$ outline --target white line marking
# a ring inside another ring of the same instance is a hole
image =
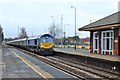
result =
[[[24,58],[20,56],[16,53],[10,49],[14,54],[18,57],[31,68],[41,76],[47,80],[48,80],[47,77],[46,77],[35,68],[28,63]]]

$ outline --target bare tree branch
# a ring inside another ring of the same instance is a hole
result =
[[[49,33],[50,34],[53,36],[55,37],[53,38],[60,38],[61,31],[61,27],[60,29],[59,24],[55,25],[50,25],[49,29],[48,27]]]
[[[28,38],[27,33],[24,27],[20,29],[19,38],[27,38],[27,36]]]

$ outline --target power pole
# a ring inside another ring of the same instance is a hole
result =
[[[72,6],[70,7],[73,8],[74,8],[75,12],[75,51],[76,49],[77,42],[76,35],[77,35],[76,32],[76,7]]]
[[[18,39],[19,37],[19,25],[18,27]]]
[[[77,44],[77,40],[76,37],[77,39],[76,28],[76,6],[75,9],[75,51],[76,49]]]
[[[65,34],[66,34],[65,29],[65,23],[64,25],[64,49],[65,47],[66,40],[65,39],[66,39]]]

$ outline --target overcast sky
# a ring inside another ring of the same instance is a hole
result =
[[[48,31],[48,27],[53,23],[53,18],[51,18],[52,15],[55,19],[55,23],[61,25],[61,14],[63,14],[63,26],[64,24],[68,24],[70,25],[66,25],[65,29],[66,31],[66,35],[69,36],[74,36],[74,29],[75,31],[74,24],[74,9],[70,7],[73,6],[75,6],[77,10],[77,36],[78,34],[81,38],[88,37],[89,37],[89,32],[78,31],[78,28],[82,27],[90,23],[90,19],[92,22],[100,19],[105,17],[118,11],[118,1],[120,0],[2,0],[0,2],[0,23],[4,30],[3,29],[5,37],[16,37],[18,34],[18,26],[21,27],[25,27],[28,35],[30,36],[32,35],[36,36],[34,35],[44,34],[46,30],[47,31]]]

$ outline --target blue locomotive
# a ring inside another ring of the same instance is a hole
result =
[[[52,36],[48,34],[44,34],[46,35],[42,35],[39,40],[40,44],[39,42],[40,47],[40,51],[44,54],[49,55],[53,54],[54,40],[53,36]]]
[[[16,40],[7,42],[7,44],[17,47],[28,50],[34,52],[35,52],[41,55],[52,55],[54,50],[53,47],[54,49],[54,37],[49,34],[45,34],[40,36],[34,37],[33,37],[21,39]]]

